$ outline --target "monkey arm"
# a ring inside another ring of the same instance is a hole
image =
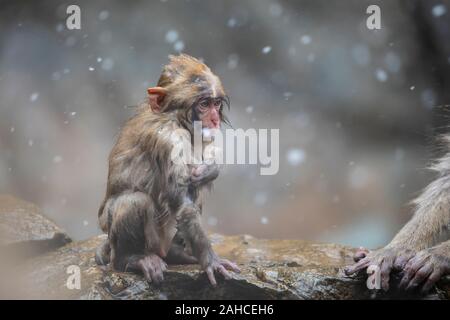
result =
[[[450,218],[450,175],[441,177],[430,184],[418,198],[414,202],[416,206],[416,211],[413,217],[400,231],[392,240],[388,247],[402,247],[417,250],[421,250],[430,247],[434,245],[443,239],[447,240],[449,236]]]
[[[450,217],[450,168],[448,168],[450,163],[450,155],[449,154],[437,163],[433,168],[440,173],[440,177],[427,186],[423,192],[414,202],[416,206],[414,216],[398,233],[386,247],[367,253],[358,252],[355,256],[355,260],[360,260],[355,264],[344,269],[347,274],[352,274],[363,270],[372,265],[378,266],[380,270],[382,288],[387,291],[389,287],[389,282],[390,274],[393,269],[400,270],[405,269],[410,260],[419,252],[424,251],[442,241],[449,239]],[[447,242],[441,244],[445,247]],[[402,283],[407,283],[407,279]]]
[[[200,210],[197,206],[190,202],[188,206],[181,212],[178,221],[178,228],[186,240],[191,245],[193,255],[197,258],[199,263],[203,270],[205,270],[209,280],[214,287],[217,283],[213,272],[218,272],[223,275],[227,279],[231,279],[232,277],[228,270],[231,270],[235,272],[240,272],[240,271],[237,265],[225,259],[219,258],[213,250],[210,242],[205,231],[203,229],[201,225]]]

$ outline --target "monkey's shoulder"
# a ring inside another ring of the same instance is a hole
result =
[[[125,124],[120,133],[114,149],[120,154],[124,153],[118,150],[125,151],[138,148],[142,151],[154,153],[157,150],[161,151],[165,150],[170,152],[173,147],[179,144],[190,144],[191,136],[189,131],[182,127],[177,117],[170,113],[157,113],[144,111],[129,119]]]

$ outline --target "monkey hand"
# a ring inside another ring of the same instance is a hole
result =
[[[240,270],[236,264],[226,259],[222,259],[217,256],[211,249],[204,256],[200,258],[200,264],[202,268],[206,273],[211,284],[211,285],[216,286],[217,284],[214,274],[214,272],[219,272],[227,280],[231,279],[232,275],[230,274],[229,270],[240,274]]]
[[[190,182],[193,186],[197,187],[208,183],[211,182],[217,178],[219,174],[219,166],[216,164],[201,164],[201,165],[194,167],[191,172]]]
[[[450,273],[450,244],[447,242],[434,247],[425,249],[420,251],[409,260],[405,265],[403,269],[403,276],[400,282],[399,287],[408,291],[420,288],[421,287],[422,294],[428,292],[441,277]]]
[[[361,272],[370,266],[375,265],[380,271],[380,277],[381,287],[384,291],[388,291],[389,287],[389,282],[391,271],[401,269],[414,255],[416,251],[389,245],[383,248],[365,253],[361,250],[356,253],[354,259],[358,261],[351,266],[347,266],[344,270],[347,275]]]

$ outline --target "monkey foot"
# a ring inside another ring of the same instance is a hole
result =
[[[138,265],[145,277],[148,282],[156,284],[160,284],[164,279],[163,272],[167,270],[167,265],[158,255],[152,254],[147,256],[146,256],[138,261]]]
[[[240,274],[240,270],[238,266],[234,263],[226,259],[222,259],[215,257],[211,262],[205,269],[205,271],[211,284],[211,285],[216,286],[217,284],[214,274],[214,272],[218,272],[227,280],[232,279],[232,276],[229,271],[233,271]]]

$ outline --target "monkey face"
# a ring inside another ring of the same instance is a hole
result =
[[[215,98],[209,97],[200,99],[195,105],[194,108],[194,114],[197,115],[197,120],[202,121],[202,127],[210,129],[219,129],[222,119],[222,115],[223,105],[226,101],[226,99],[222,97]]]
[[[163,69],[157,87],[148,88],[149,98],[149,104],[152,110],[156,112],[177,112],[182,115],[182,121],[186,127],[191,126],[193,121],[202,121],[202,127],[212,129],[219,129],[221,122],[230,124],[223,111],[223,105],[230,106],[228,97],[225,92],[219,77],[212,72],[209,67],[200,61],[192,57],[185,54],[177,56],[169,56],[170,62]]]

